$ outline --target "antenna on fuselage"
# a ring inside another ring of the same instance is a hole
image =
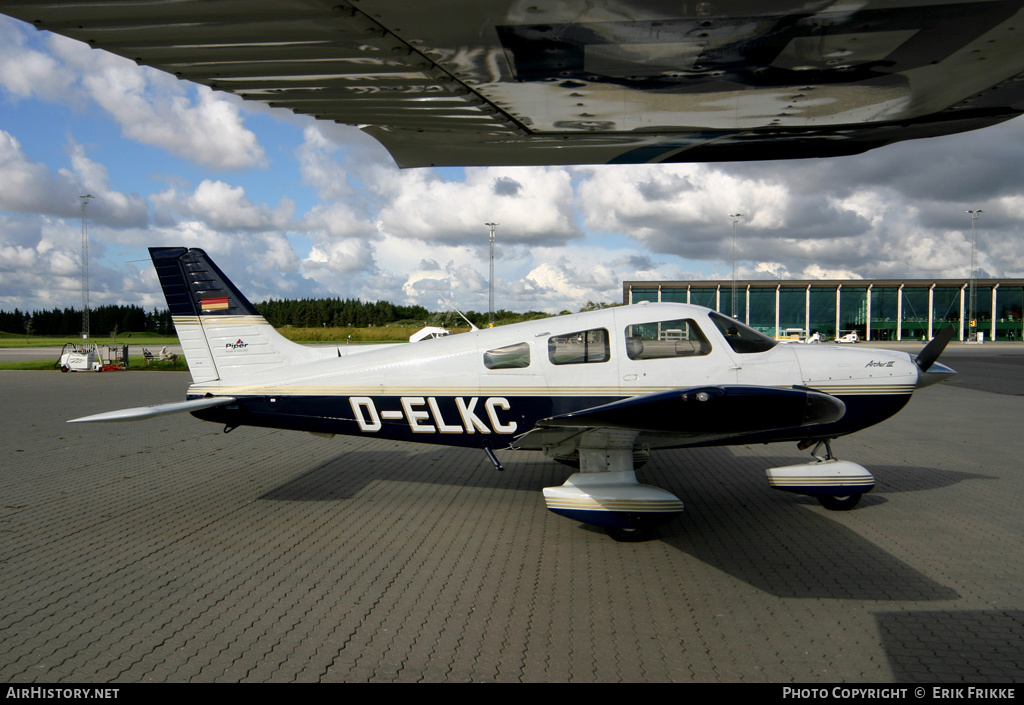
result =
[[[435,290],[440,299],[439,303],[444,303],[462,318],[470,327],[473,332],[479,330],[451,301],[437,290]]]

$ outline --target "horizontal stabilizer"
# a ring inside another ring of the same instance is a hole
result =
[[[177,402],[143,407],[138,407],[102,413],[70,420],[67,423],[89,423],[135,421],[173,413],[189,412],[231,404],[237,400],[233,397],[208,397],[181,402]]]
[[[699,435],[732,435],[835,422],[844,416],[845,406],[842,401],[827,394],[803,388],[784,389],[748,386],[717,386],[673,390],[635,397],[588,409],[544,419],[537,424],[541,427],[593,428],[598,427]]]

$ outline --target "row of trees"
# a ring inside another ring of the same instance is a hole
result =
[[[309,328],[334,327],[359,327],[397,325],[420,326],[429,324],[459,327],[465,325],[460,316],[453,312],[431,312],[421,306],[403,306],[384,301],[370,303],[354,299],[303,299],[263,301],[255,306],[274,328],[287,326]],[[93,334],[105,336],[117,333],[146,332],[162,335],[174,335],[169,311],[154,309],[149,312],[134,304],[90,308],[90,329]],[[0,332],[45,336],[78,336],[81,332],[81,309],[70,308],[54,309],[46,311],[24,312],[16,309],[12,312],[0,311]],[[548,316],[544,312],[530,311],[522,314],[499,309],[495,314],[495,325],[501,325]],[[468,311],[465,316],[479,328],[487,327],[489,320],[488,312]],[[582,311],[609,305],[588,303]]]
[[[148,332],[164,335],[174,335],[169,312],[155,309],[149,313],[137,305],[108,305],[90,308],[89,325],[91,333],[104,336],[118,333],[135,332]],[[69,336],[78,337],[82,331],[82,310],[74,308],[56,309],[22,313],[18,308],[11,312],[0,310],[0,332],[45,336]]]
[[[440,325],[451,327],[464,327],[465,323],[461,316],[453,311],[430,312],[423,305],[403,306],[384,301],[369,303],[351,299],[304,299],[265,301],[255,305],[273,327],[291,326],[308,328],[329,327],[357,327],[399,325],[411,326]],[[547,317],[546,313],[534,311],[523,313],[500,310],[495,313],[495,325],[503,325],[534,318]],[[469,311],[464,314],[473,324],[481,329],[489,324],[489,313]]]
[[[298,327],[357,327],[380,326],[409,321],[410,325],[421,324],[434,316],[423,306],[402,306],[383,301],[369,303],[354,299],[330,299],[273,300],[259,303],[255,306],[273,327],[289,326]]]

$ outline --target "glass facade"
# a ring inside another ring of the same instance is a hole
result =
[[[843,285],[840,290],[840,330],[836,332],[839,336],[854,332],[862,339],[866,338],[867,328],[867,288],[856,288]]]
[[[991,327],[992,313],[992,286],[975,286],[976,298],[976,309],[977,327],[979,331],[985,331],[988,338],[988,331]]]
[[[638,303],[644,301],[657,302],[659,291],[657,288],[637,288],[631,290],[631,303]]]
[[[1008,286],[997,289],[997,301],[996,338],[1000,340],[1009,340],[1020,341],[1024,335],[1024,323],[1022,323],[1022,308],[1024,308],[1024,288],[1017,286]]]
[[[929,310],[929,287],[903,287],[902,295],[901,339],[927,340],[928,336]]]
[[[720,292],[720,304],[719,311],[725,315],[741,321],[746,321],[746,286],[737,285],[734,292],[731,283],[722,285]],[[735,297],[735,311],[733,311],[733,300]]]
[[[949,325],[959,326],[961,316],[960,301],[961,287],[936,286],[934,290],[933,310],[934,314],[934,329],[939,330]]]
[[[825,341],[855,331],[862,340],[922,340],[928,338],[930,321],[932,334],[952,324],[961,339],[967,336],[967,310],[970,305],[969,282],[956,280],[864,281],[770,281],[737,281],[737,318],[756,330],[770,336],[786,335],[787,330],[819,334]],[[977,331],[985,333],[985,340],[1021,341],[1024,337],[1024,281],[1018,280],[983,280],[975,283]],[[688,302],[716,310],[729,317],[732,313],[732,282],[695,282],[625,282],[623,300],[635,302],[644,301]]]
[[[662,291],[662,302],[687,303],[687,297],[688,293],[686,289],[667,289]]]
[[[836,335],[836,287],[811,287],[810,291],[810,311],[809,330],[811,334],[818,332],[823,339],[834,339]]]
[[[788,329],[797,329],[806,330],[806,287],[800,288],[782,288],[779,292],[779,321],[780,335]]]
[[[899,292],[898,287],[890,287],[876,286],[871,288],[871,326],[870,339],[877,340],[896,340],[897,315]]]
[[[776,306],[776,288],[751,287],[749,294],[750,298],[749,310],[750,318],[746,323],[760,332],[770,336],[776,336],[775,310]]]
[[[690,303],[717,310],[717,288],[704,288],[690,287]]]

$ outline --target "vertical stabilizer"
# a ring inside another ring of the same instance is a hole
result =
[[[195,383],[236,380],[244,376],[269,370],[280,366],[318,359],[333,354],[327,351],[308,348],[289,341],[276,332],[202,249],[170,248],[149,248],[180,341]]]

